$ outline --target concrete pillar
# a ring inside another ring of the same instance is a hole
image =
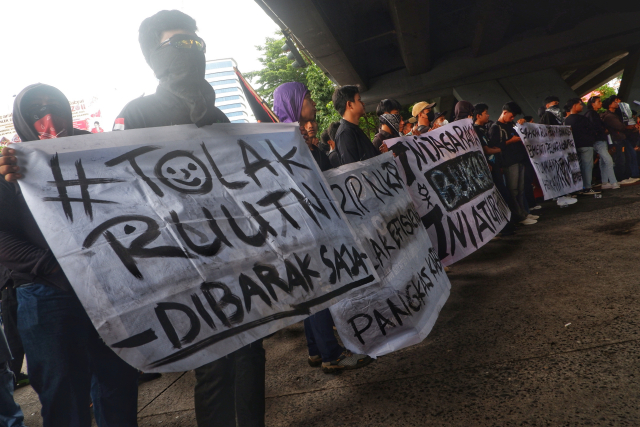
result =
[[[625,63],[624,72],[618,94],[623,101],[631,105],[631,109],[638,110],[640,106],[634,104],[634,101],[640,101],[640,50],[631,53],[624,59]]]
[[[489,106],[490,119],[496,121],[501,114],[503,105],[512,99],[496,80],[492,80],[484,82],[455,87],[453,89],[453,93],[458,100],[463,100],[471,102],[473,104],[483,103]]]
[[[518,103],[523,110],[525,115],[530,115],[534,117],[534,121],[538,122],[539,118],[537,114],[537,109],[543,105],[544,100],[547,96],[554,95],[559,97],[561,107],[568,99],[578,97],[576,93],[571,88],[554,69],[548,69],[542,71],[508,77],[503,79],[499,79],[499,83],[510,96],[512,100]]]

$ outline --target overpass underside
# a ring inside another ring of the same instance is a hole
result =
[[[585,95],[625,71],[619,95],[629,103],[640,99],[640,2],[622,1],[615,2],[562,0],[515,1],[495,0],[454,0],[443,2],[424,0],[255,0],[284,31],[291,34],[301,50],[309,56],[339,85],[356,84],[361,86],[363,99],[369,108],[383,98],[395,98],[404,105],[423,100],[439,100],[440,111],[452,109],[456,100],[487,103],[494,118],[506,101],[513,100],[521,105],[526,115],[534,116],[543,99],[550,94],[559,96],[562,102],[572,97]]]

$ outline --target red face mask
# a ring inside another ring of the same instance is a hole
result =
[[[67,136],[67,131],[64,124],[64,120],[59,119],[60,115],[56,114],[58,109],[57,105],[46,105],[39,108],[33,115],[34,122],[33,126],[38,134],[40,140],[56,138]]]

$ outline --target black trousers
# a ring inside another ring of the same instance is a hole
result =
[[[529,159],[526,159],[524,164],[525,168],[525,179],[524,196],[530,210],[537,205],[534,194],[533,183],[535,175],[535,171]]]
[[[9,364],[11,370],[17,375],[21,371],[25,355],[22,341],[18,332],[17,325],[17,317],[18,303],[15,289],[11,285],[2,289],[2,300],[1,304],[2,316],[2,320],[4,327],[5,334],[13,359]]]
[[[265,423],[265,353],[261,339],[237,350],[227,356],[196,369],[195,404],[196,419],[198,427],[264,427]]]

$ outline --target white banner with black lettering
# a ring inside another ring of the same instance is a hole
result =
[[[370,287],[353,291],[349,296],[331,307],[331,312],[341,338],[347,348],[355,352],[377,357],[420,342],[429,334],[450,292],[450,282],[404,185],[390,152],[365,161],[353,163],[324,173],[338,202],[354,230],[358,235],[381,280],[382,289]]]
[[[338,302],[349,291],[378,282],[374,267],[340,211],[295,124],[221,124],[200,128],[190,125],[106,133],[26,143],[16,147],[26,177],[19,183],[27,202],[56,257],[103,340],[127,362],[144,371],[185,371],[201,366]]]
[[[583,189],[582,176],[575,145],[570,126],[556,126],[539,124],[526,123],[516,126],[516,130],[523,141],[541,186],[545,200],[559,197]]]
[[[408,136],[386,141],[396,155],[395,160],[412,199],[443,264],[449,265],[469,255],[493,238],[509,221],[511,213],[495,186],[471,119],[463,119],[418,136]]]

